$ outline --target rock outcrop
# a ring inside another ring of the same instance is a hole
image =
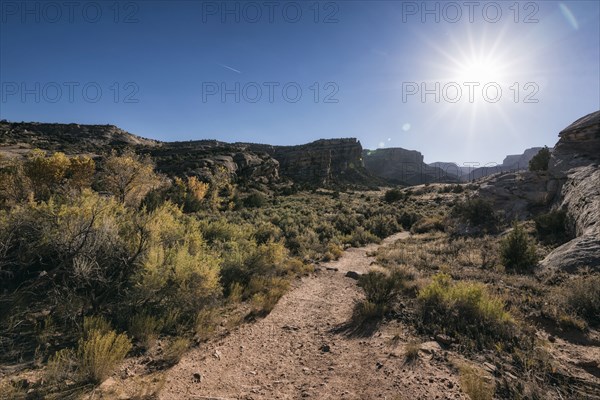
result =
[[[533,172],[503,173],[482,179],[479,191],[479,195],[492,201],[497,209],[503,210],[509,219],[517,218],[522,219],[531,217],[538,211],[552,209],[565,210],[569,226],[566,228],[574,239],[553,250],[540,264],[540,273],[555,271],[574,272],[582,268],[600,269],[600,110],[581,118],[560,132],[558,142],[551,155],[547,172]]]
[[[502,164],[498,165],[491,165],[473,169],[467,174],[463,176],[463,179],[470,181],[488,177],[495,174],[509,172],[527,171],[529,166],[529,161],[543,148],[539,147],[525,149],[524,153],[516,155],[509,155],[505,157]]]
[[[587,267],[600,270],[600,110],[578,120],[559,133],[560,138],[551,157],[549,164],[549,175],[557,182],[560,189],[560,196],[558,207],[566,211],[572,233],[576,236],[573,240],[557,248],[546,257],[541,263],[545,271],[561,270],[570,272]]]
[[[429,166],[423,162],[424,157],[420,152],[401,148],[387,148],[389,149],[365,150],[363,153],[363,158],[366,170],[370,173],[389,182],[394,183],[408,185],[417,185],[425,183],[440,182],[458,182],[458,176],[448,173],[441,168]]]
[[[5,146],[22,146],[57,151],[62,151],[68,154],[85,153],[95,153],[101,149],[105,151],[111,148],[132,147],[153,147],[158,146],[160,142],[140,137],[132,134],[112,125],[91,125],[69,124],[39,123],[34,122],[28,123],[22,123],[0,122],[0,145]]]
[[[547,173],[543,172],[509,172],[499,174],[485,178],[481,181],[478,191],[479,196],[493,203],[494,208],[504,214],[505,219],[509,221],[516,219],[521,220],[529,218],[538,210],[548,207],[555,199],[557,191],[557,182],[549,177]]]
[[[265,152],[256,152],[249,149],[243,144],[233,144],[210,140],[202,140],[198,141],[178,142],[167,142],[158,147],[149,150],[149,153],[157,163],[157,169],[171,175],[181,175],[196,176],[203,180],[208,180],[215,172],[219,168],[223,169],[233,181],[242,182],[253,182],[268,184],[279,182],[279,163]]]
[[[295,182],[316,185],[326,185],[347,184],[367,185],[379,183],[365,169],[362,158],[362,147],[359,141],[353,137],[343,139],[324,139],[302,145],[292,146],[276,146],[249,144],[248,149],[267,153],[279,162],[281,175],[290,178]]]

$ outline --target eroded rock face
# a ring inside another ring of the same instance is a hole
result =
[[[560,270],[572,272],[585,267],[600,270],[600,115],[599,111],[581,118],[559,133],[560,138],[551,157],[549,165],[549,173],[552,179],[558,182],[560,189],[559,207],[566,210],[572,232],[576,235],[575,239],[559,247],[552,252],[540,263],[544,271]]]
[[[600,158],[600,111],[589,114],[577,120],[558,134],[560,138],[551,156],[549,167],[549,172],[556,178],[565,178],[569,170],[576,167],[585,166],[599,162]]]
[[[469,180],[474,180],[489,177],[495,174],[508,172],[509,173],[513,173],[521,171],[527,171],[529,166],[529,161],[543,148],[539,147],[533,147],[525,150],[522,154],[506,156],[501,165],[489,165],[474,169],[464,176],[464,179]]]
[[[248,149],[265,151],[279,162],[281,175],[291,178],[294,182],[321,185],[327,185],[339,183],[364,185],[374,183],[372,178],[363,166],[362,153],[362,147],[359,141],[353,137],[343,139],[324,139],[298,146],[287,146],[249,145]]]
[[[546,271],[559,270],[574,272],[581,268],[589,267],[597,270],[600,269],[600,169],[596,163],[586,167],[580,167],[569,170],[566,181],[562,187],[560,207],[566,211],[571,224],[570,228],[576,237],[569,242],[555,249],[540,263]]]
[[[417,185],[425,183],[438,182],[458,182],[458,177],[446,171],[439,167],[427,165],[423,161],[424,157],[420,152],[401,148],[387,148],[389,149],[366,150],[362,153],[366,170],[376,176],[393,183],[397,183],[409,185]]]
[[[478,191],[479,196],[491,202],[496,210],[503,212],[506,219],[511,220],[517,219],[520,220],[530,218],[534,209],[549,206],[556,197],[557,187],[556,182],[548,178],[548,173],[533,172],[507,173],[491,176],[482,181]]]

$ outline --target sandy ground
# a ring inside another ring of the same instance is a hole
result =
[[[400,333],[389,328],[366,335],[351,335],[342,329],[351,317],[354,302],[364,296],[356,281],[344,276],[347,271],[366,272],[374,259],[368,255],[381,245],[371,245],[366,247],[347,250],[339,260],[322,265],[315,274],[303,279],[300,284],[285,295],[267,317],[255,323],[244,325],[225,338],[205,344],[187,354],[178,365],[168,371],[165,385],[159,396],[161,400],[174,399],[294,399],[303,398],[326,399],[456,399],[467,398],[460,391],[456,370],[452,371],[439,350],[427,352],[414,363],[407,363],[403,353],[404,345],[401,334],[398,342],[391,339]],[[399,233],[385,240],[383,245],[408,237],[408,233]]]

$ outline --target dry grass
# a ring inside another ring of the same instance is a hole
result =
[[[459,368],[461,386],[462,390],[469,396],[471,400],[492,400],[495,392],[491,377],[486,377],[484,372],[472,366],[464,365]]]

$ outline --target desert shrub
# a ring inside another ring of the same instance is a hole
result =
[[[400,226],[396,219],[393,215],[386,215],[380,214],[372,217],[368,220],[368,224],[367,226],[369,231],[378,237],[382,239],[391,235],[401,230]]]
[[[450,276],[443,274],[437,274],[429,285],[425,286],[418,294],[419,310],[424,330],[432,332],[443,332],[452,336],[459,336],[465,338],[465,345],[480,348],[489,346],[497,342],[510,340],[513,335],[514,321],[512,317],[505,309],[504,302],[500,299],[489,294],[484,284],[473,282],[453,282]]]
[[[381,239],[365,229],[359,225],[352,233],[348,235],[343,236],[341,240],[345,243],[347,243],[354,247],[360,247],[365,245],[369,243],[379,243]]]
[[[270,223],[261,223],[256,227],[253,235],[255,240],[258,244],[264,244],[270,241],[277,242],[282,238],[282,232],[280,228]]]
[[[411,228],[411,233],[420,234],[435,231],[444,231],[445,227],[444,220],[440,217],[426,217],[417,221]]]
[[[538,260],[535,245],[531,242],[523,228],[515,222],[513,225],[513,230],[502,240],[500,248],[500,253],[503,264],[508,270],[519,272],[524,272],[536,265]]]
[[[103,334],[107,333],[113,329],[110,324],[104,317],[100,316],[88,316],[84,317],[83,328],[83,334],[85,338],[93,331],[97,331]]]
[[[173,340],[167,347],[164,351],[162,358],[168,365],[172,365],[177,364],[185,353],[190,347],[190,339],[180,337]]]
[[[363,300],[355,303],[353,309],[352,318],[352,322],[358,325],[362,324],[369,321],[381,319],[387,311],[387,307],[382,304],[377,304],[372,302],[368,300]]]
[[[529,165],[529,171],[547,171],[548,169],[551,153],[547,146],[545,146],[530,160]]]
[[[457,185],[452,186],[452,192],[455,193],[463,193],[465,189],[465,187],[464,186],[460,184],[455,184]]]
[[[387,190],[384,195],[384,201],[388,203],[391,203],[404,199],[405,197],[401,189],[397,188],[392,188],[394,189]]]
[[[399,222],[404,229],[409,231],[412,227],[421,217],[420,215],[414,212],[407,211],[403,211],[399,218]]]
[[[495,391],[493,382],[487,382],[483,375],[483,372],[479,371],[473,367],[466,365],[459,367],[461,387],[464,392],[468,395],[471,400],[492,400],[494,396]]]
[[[420,348],[421,347],[418,341],[409,341],[405,346],[405,356],[406,362],[410,363],[413,362],[418,359]]]
[[[63,349],[58,351],[53,355],[49,357],[46,369],[44,373],[45,378],[50,382],[57,383],[62,382],[68,379],[72,379],[76,377],[79,361],[76,352],[72,349]]]
[[[202,341],[207,340],[210,336],[216,329],[216,322],[217,316],[215,310],[210,308],[206,308],[199,311],[196,315],[194,323],[194,332],[197,339]]]
[[[154,346],[158,338],[158,334],[162,328],[162,322],[156,317],[143,313],[134,316],[130,319],[128,333],[132,335],[134,339],[138,341],[139,345],[144,349],[149,349]]]
[[[265,315],[272,311],[279,300],[289,289],[289,280],[284,278],[278,277],[265,278],[263,277],[255,277],[250,282],[247,289],[248,292],[251,296],[251,302],[253,313],[260,315]]]
[[[265,205],[267,201],[266,197],[263,193],[255,191],[246,196],[243,200],[243,205],[248,208],[259,208]]]
[[[396,275],[379,271],[370,271],[360,277],[359,282],[364,291],[368,301],[378,305],[384,305],[389,307],[399,294],[401,288],[402,282]]]
[[[221,242],[227,242],[231,241],[238,236],[237,229],[235,225],[229,223],[223,219],[219,219],[219,220],[208,222],[203,221],[201,225],[200,225],[203,237],[205,238],[208,243]]]
[[[83,376],[95,382],[100,382],[107,378],[117,366],[125,357],[131,348],[131,343],[125,334],[117,334],[114,330],[104,334],[98,331],[91,331],[88,337],[80,340],[78,350],[79,367]]]
[[[567,216],[565,210],[555,210],[548,213],[542,214],[536,217],[535,218],[536,231],[540,240],[547,244],[562,244],[569,240],[569,236],[567,232]]]
[[[600,275],[585,275],[571,279],[563,284],[560,290],[567,310],[584,319],[592,325],[600,323]]]
[[[23,386],[16,382],[11,381],[7,378],[0,379],[0,400],[23,400],[27,398],[27,392]]]
[[[324,255],[323,260],[326,261],[336,260],[340,258],[343,254],[343,250],[338,244],[334,243],[328,243],[326,252]]]
[[[458,218],[463,222],[483,229],[486,231],[491,232],[495,231],[499,222],[498,218],[491,203],[481,198],[471,198],[457,204],[453,208],[451,215]]]

